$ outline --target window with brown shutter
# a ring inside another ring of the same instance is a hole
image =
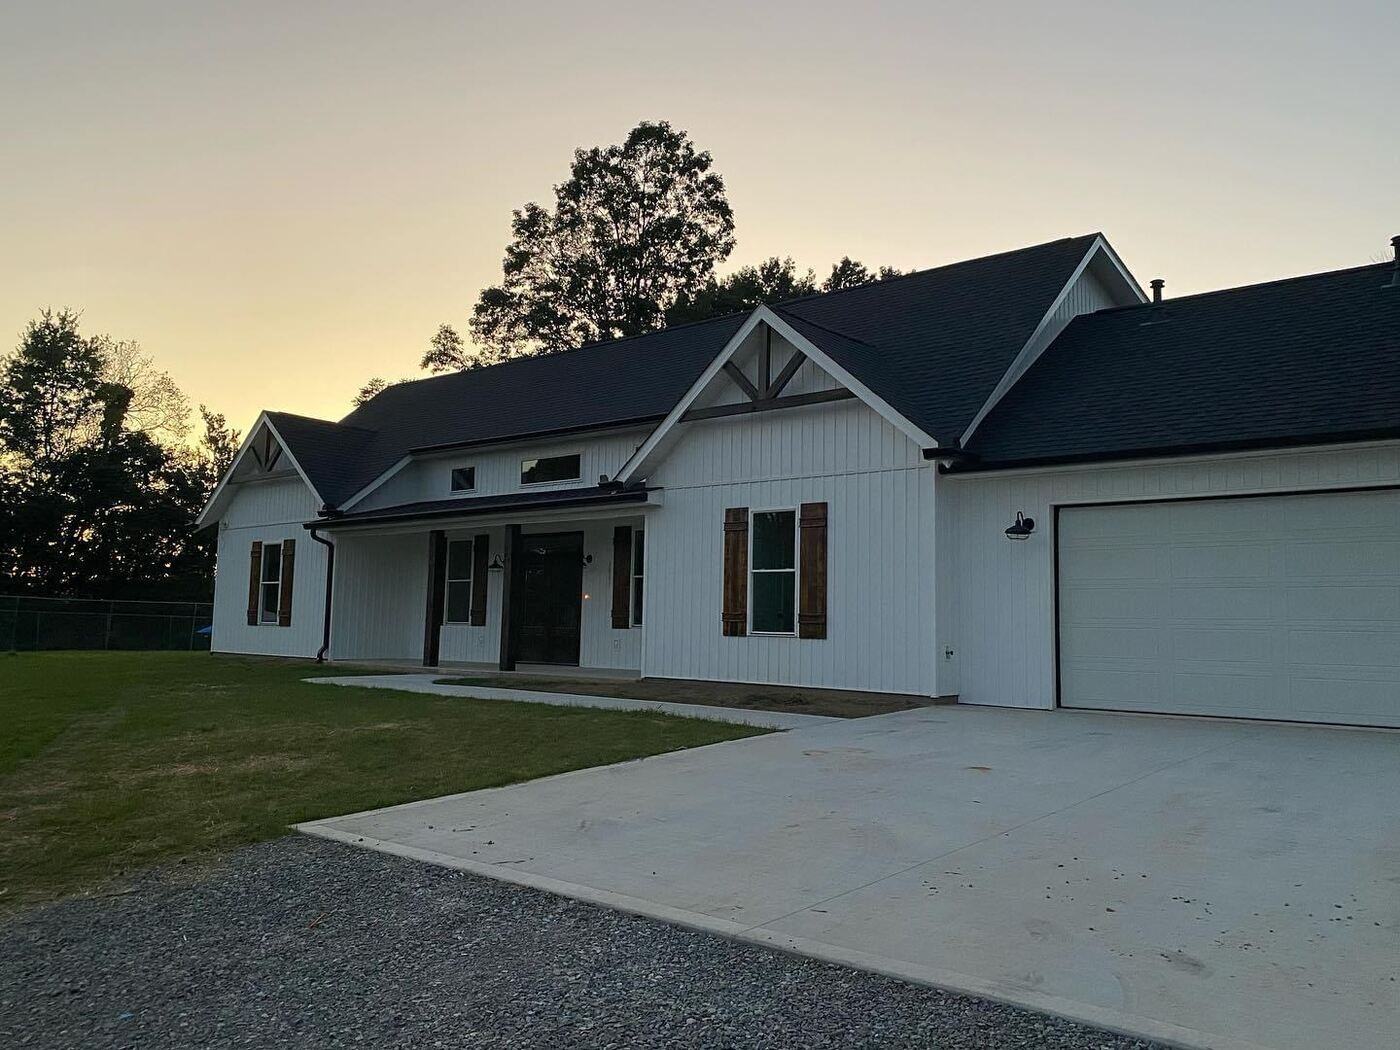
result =
[[[745,636],[747,629],[748,577],[748,544],[749,512],[747,507],[726,509],[724,518],[723,561],[722,634],[727,637]]]
[[[470,622],[472,626],[485,626],[487,617],[488,585],[488,563],[490,540],[489,534],[478,534],[475,538],[473,548],[473,566]]]
[[[292,622],[292,608],[295,553],[295,541],[289,538],[282,541],[281,546],[280,586],[277,608],[277,624],[281,627],[289,627]]]
[[[254,627],[258,624],[260,592],[262,577],[262,551],[263,545],[261,541],[253,541],[251,545],[247,609],[247,624]]]
[[[799,515],[800,572],[799,599],[799,638],[822,639],[827,636],[828,507],[825,502],[801,504]]]
[[[631,627],[630,593],[631,582],[632,527],[628,526],[615,526],[612,549],[612,592],[611,625],[613,629],[626,629]]]

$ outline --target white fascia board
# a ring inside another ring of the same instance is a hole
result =
[[[325,502],[298,462],[285,441],[272,424],[264,410],[250,429],[231,462],[195,520],[196,531],[205,528],[217,521],[214,511],[220,508],[222,499],[232,476],[251,447],[261,428],[266,427],[274,436],[298,475],[318,500]]]
[[[728,361],[732,359],[750,333],[760,324],[766,324],[875,411],[922,448],[937,448],[937,442],[839,365],[827,354],[766,306],[758,306],[666,417],[616,474],[614,480],[626,484],[633,480],[637,472],[672,432],[684,415]]]
[[[340,505],[337,509],[343,511],[347,511],[395,476],[415,459],[412,455],[405,455],[390,467]]]
[[[965,447],[979,425],[1024,374],[1030,363],[1043,352],[1065,326],[1056,327],[1055,316],[1071,291],[1097,257],[1101,255],[1118,273],[1131,293],[1141,302],[1146,302],[1146,296],[1141,287],[1103,237],[1099,235],[1086,251],[1085,255],[1049,307],[1037,326],[1005,372],[998,384],[960,437],[959,445]]]

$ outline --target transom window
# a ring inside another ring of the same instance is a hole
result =
[[[473,540],[450,540],[447,545],[446,574],[444,593],[444,623],[469,624],[471,617],[473,556]]]
[[[523,460],[521,466],[521,484],[537,484],[573,480],[578,480],[581,475],[581,458],[579,454],[571,454],[527,459]]]
[[[795,509],[754,512],[750,537],[750,620],[753,632],[763,634],[795,634],[797,571],[797,513]]]
[[[259,622],[277,624],[280,597],[282,550],[281,543],[265,543],[262,549]]]
[[[644,560],[644,532],[639,529],[632,533],[632,555],[631,578],[632,595],[631,606],[631,626],[643,626]]]
[[[452,468],[450,483],[452,492],[462,492],[475,490],[475,466]]]

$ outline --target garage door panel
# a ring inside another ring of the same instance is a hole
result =
[[[1299,578],[1341,576],[1369,576],[1373,575],[1400,576],[1400,542],[1375,539],[1371,540],[1320,540],[1288,543],[1285,549],[1285,569],[1292,577]]]
[[[1063,508],[1057,518],[1060,700],[1064,706],[1393,726],[1400,726],[1400,538],[1391,538],[1400,519],[1400,491],[1386,490],[1151,504]]]
[[[1289,585],[1286,590],[1286,608],[1290,622],[1320,621],[1345,622],[1385,621],[1400,628],[1400,586],[1353,584],[1333,585]]]

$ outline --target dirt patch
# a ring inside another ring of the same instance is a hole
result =
[[[912,695],[774,686],[765,686],[653,678],[636,680],[538,676],[526,674],[475,674],[470,676],[437,679],[440,684],[529,690],[615,697],[849,718],[875,715],[950,702],[951,698],[936,698]]]

